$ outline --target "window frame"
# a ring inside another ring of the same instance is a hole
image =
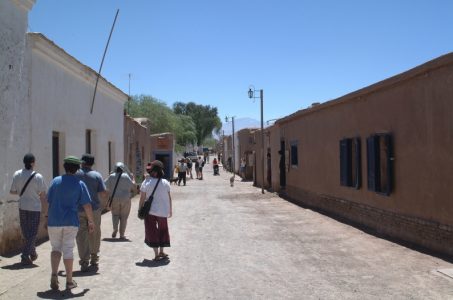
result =
[[[367,139],[367,176],[368,190],[375,192],[382,195],[389,196],[394,190],[394,184],[393,163],[394,159],[393,148],[393,136],[389,133],[378,133],[370,135]],[[383,153],[386,157],[381,157]]]
[[[298,144],[299,144],[298,141],[290,141],[289,162],[290,167],[293,168],[298,168],[299,166]],[[292,162],[294,162],[293,158],[294,159],[293,153],[295,153],[295,163]],[[296,149],[296,151],[293,151],[294,146]]]
[[[352,138],[345,138],[341,139],[339,143],[340,161],[340,185],[342,186],[351,187],[355,189],[360,189],[362,180],[361,159],[361,141],[360,137],[356,137]]]

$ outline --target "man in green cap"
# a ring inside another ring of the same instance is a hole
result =
[[[72,279],[73,261],[73,249],[75,245],[75,239],[80,225],[78,214],[78,207],[82,206],[87,217],[89,232],[94,232],[94,222],[90,197],[87,186],[74,175],[80,167],[80,160],[73,156],[69,156],[64,159],[64,168],[67,174],[56,177],[52,180],[48,193],[48,227],[49,239],[52,247],[51,258],[51,266],[52,270],[50,287],[54,290],[59,290],[58,275],[58,268],[62,255],[66,273],[66,288],[71,289],[77,286],[76,282]]]

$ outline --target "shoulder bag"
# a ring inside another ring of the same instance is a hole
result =
[[[22,189],[20,193],[20,196],[22,196],[26,189],[28,185],[32,179],[36,174],[38,172],[33,172],[30,176]]]
[[[144,202],[143,206],[139,209],[138,214],[138,218],[143,220],[149,213],[153,199],[153,196],[156,189],[161,179],[162,178],[159,178],[151,194],[148,199]]]

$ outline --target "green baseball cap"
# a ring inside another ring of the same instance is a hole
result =
[[[67,163],[76,165],[80,165],[81,163],[80,159],[76,158],[78,157],[72,156],[66,156],[68,157],[64,158],[64,163]]]

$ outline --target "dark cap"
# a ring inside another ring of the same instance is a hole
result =
[[[90,166],[94,164],[94,156],[90,154],[87,153],[82,155],[81,162],[85,164]]]
[[[32,153],[28,153],[24,156],[23,161],[23,163],[26,164],[30,164],[35,162],[35,157]]]

